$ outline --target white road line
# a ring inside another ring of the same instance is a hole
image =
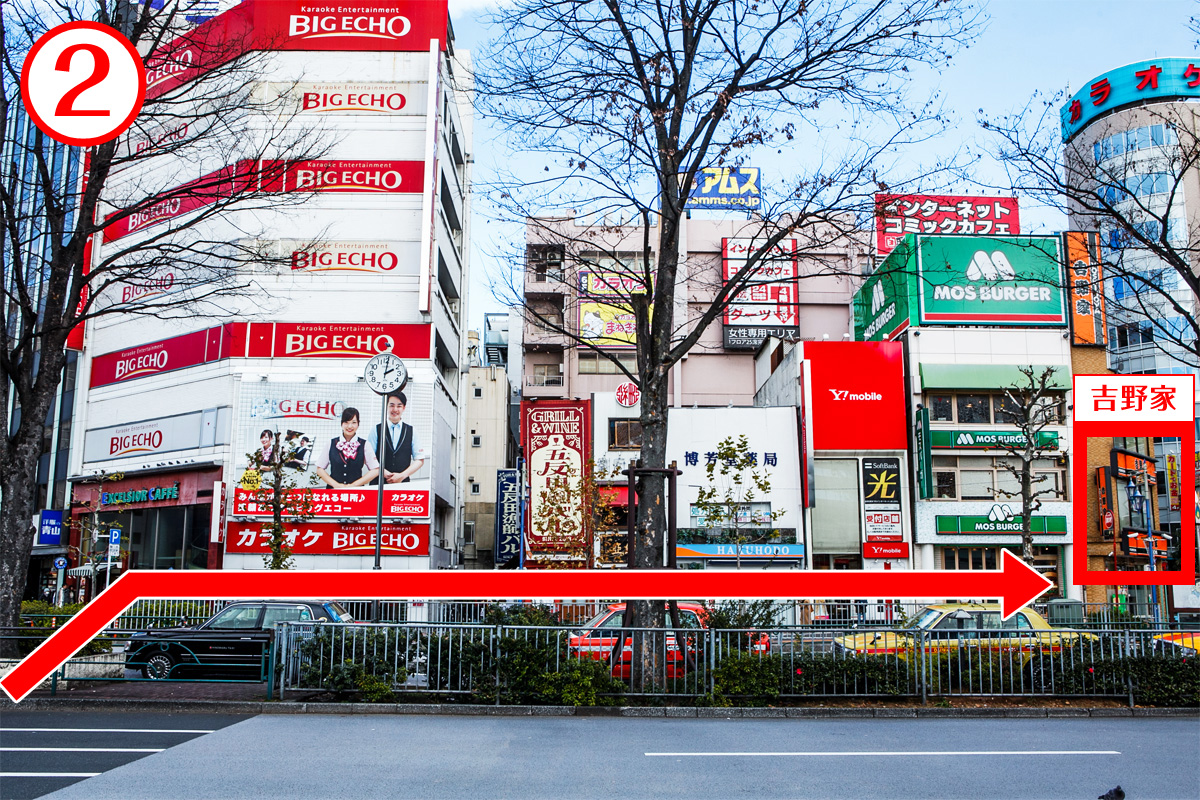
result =
[[[643,753],[648,757],[779,757],[787,756],[808,757],[845,756],[1001,756],[1024,755],[1120,755],[1122,751],[1104,750],[1022,750],[1020,751],[804,751],[782,752],[681,752]]]
[[[85,778],[94,777],[102,773],[75,773],[39,772],[0,772],[0,778],[19,778],[40,777],[63,778]]]
[[[206,734],[214,732],[213,730],[173,729],[135,729],[113,728],[36,728],[14,727],[0,727],[0,733],[5,732],[94,732],[117,733],[164,733],[187,734]]]
[[[0,747],[0,752],[74,752],[117,753],[154,753],[163,752],[164,748],[104,748],[82,747]]]

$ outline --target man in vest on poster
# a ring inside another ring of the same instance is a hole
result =
[[[417,456],[420,451],[412,426],[401,421],[408,399],[401,391],[388,395],[387,408],[387,420],[388,446],[385,453],[380,444],[381,433],[379,424],[369,432],[369,442],[379,456],[383,469],[384,480],[388,483],[400,483],[409,481],[410,476],[418,472],[425,462]],[[378,477],[372,484],[378,486]]]

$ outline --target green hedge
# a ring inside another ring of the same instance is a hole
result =
[[[21,629],[16,635],[21,639],[17,645],[19,653],[22,657],[29,654],[49,636],[49,629],[60,627],[83,608],[85,604],[68,604],[57,606],[38,600],[26,600],[21,603]],[[75,655],[81,656],[103,654],[112,652],[111,642],[105,639],[94,639]]]

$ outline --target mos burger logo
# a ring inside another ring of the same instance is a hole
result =
[[[389,40],[399,40],[411,31],[411,22],[407,17],[399,15],[352,15],[319,14],[315,15],[289,15],[288,36],[290,40],[307,41],[325,39],[350,37]],[[335,10],[331,7],[324,10]]]

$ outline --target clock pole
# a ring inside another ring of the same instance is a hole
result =
[[[381,420],[378,439],[380,446],[377,454],[379,467],[378,483],[374,570],[381,570],[381,546],[382,534],[383,500],[386,481],[385,476],[385,465],[390,444],[388,433],[387,419],[388,393],[382,393]],[[378,622],[378,600],[376,600],[375,621]]]

